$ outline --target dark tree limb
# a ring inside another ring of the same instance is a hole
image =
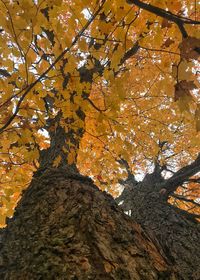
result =
[[[174,14],[169,11],[167,11],[163,9],[150,4],[145,3],[139,0],[127,0],[128,3],[136,5],[136,6],[156,15],[163,18],[175,23],[178,27],[184,38],[188,37],[187,31],[185,30],[184,25],[185,24],[192,24],[196,25],[200,24],[200,21],[190,19],[180,16]]]
[[[200,154],[199,154],[195,161],[188,165],[182,168],[173,175],[173,176],[166,180],[161,184],[161,188],[165,188],[167,190],[166,194],[168,195],[173,192],[180,186],[185,182],[189,180],[190,177],[194,175],[198,172],[200,171]]]
[[[200,178],[190,178],[192,179],[189,179],[186,181],[190,183],[191,182],[197,183],[200,183]]]

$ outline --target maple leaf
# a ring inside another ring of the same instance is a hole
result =
[[[175,41],[169,38],[164,42],[165,43],[161,46],[164,47],[168,48],[171,44],[175,43],[173,42]]]
[[[200,54],[200,47],[199,49],[200,43],[200,39],[193,37],[186,37],[188,38],[184,38],[182,42],[181,42],[179,46],[181,55],[181,57],[187,60],[194,59],[198,59],[198,58]]]
[[[164,28],[170,28],[172,25],[173,24],[166,19],[164,19],[163,18],[161,27]]]

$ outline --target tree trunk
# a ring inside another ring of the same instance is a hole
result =
[[[147,174],[142,182],[136,182],[130,175],[125,188],[121,196],[117,199],[117,203],[121,202],[121,206],[124,211],[128,211],[134,221],[140,224],[151,238],[155,242],[162,248],[163,254],[167,256],[168,260],[170,260],[176,271],[179,279],[190,280],[200,280],[200,225],[191,214],[172,205],[166,200],[165,193],[167,190],[162,188],[164,180],[155,172],[152,174]]]
[[[1,232],[0,267],[0,279],[10,280],[59,279],[93,279],[101,280],[112,279],[132,280],[141,279],[177,279],[161,249],[157,247],[138,225],[119,208],[111,196],[97,189],[89,178],[74,174],[70,174],[65,168],[47,168],[42,175],[36,174],[18,206],[12,219],[8,221],[8,227]]]

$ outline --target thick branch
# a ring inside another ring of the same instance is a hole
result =
[[[198,178],[192,178],[187,180],[187,182],[188,182],[191,183],[189,182],[198,183],[199,185],[200,181],[200,177]]]
[[[171,177],[168,179],[162,184],[161,183],[161,187],[167,189],[167,195],[168,195],[172,192],[173,192],[181,185],[185,182],[189,180],[190,177],[194,175],[200,171],[200,154],[199,154],[195,161],[188,165],[182,168]]]
[[[183,36],[184,37],[188,37],[188,35],[184,27],[184,24],[196,24],[194,25],[200,24],[200,21],[193,20],[183,17],[176,15],[170,12],[163,9],[150,4],[145,3],[139,0],[128,0],[126,1],[130,4],[133,4],[140,8],[141,8],[160,17],[164,18],[170,21],[176,23],[179,28]]]

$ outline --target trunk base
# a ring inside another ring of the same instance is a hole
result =
[[[111,196],[98,190],[89,179],[81,176],[69,176],[64,169],[52,169],[46,171],[42,176],[34,178],[30,186],[24,195],[16,210],[14,218],[10,220],[2,235],[2,245],[0,251],[0,278],[7,280],[62,279],[73,280],[78,279],[82,280],[91,279],[103,280],[112,279],[135,280],[144,279],[148,280],[155,279],[176,279],[170,271],[165,257],[160,254],[158,249],[146,235],[139,225],[135,223],[120,210]]]

